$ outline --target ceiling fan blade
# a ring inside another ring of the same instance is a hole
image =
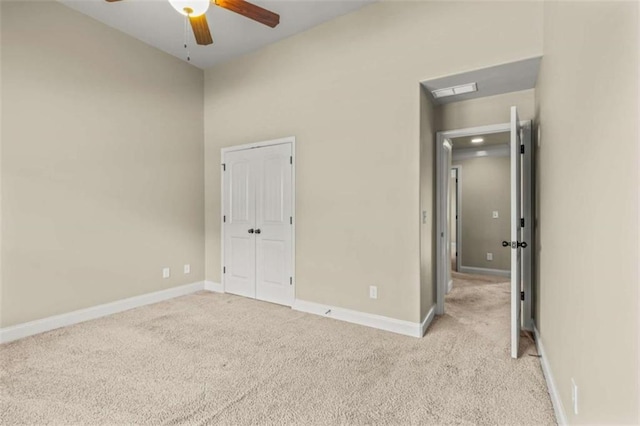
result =
[[[243,0],[214,0],[216,5],[239,14],[273,28],[279,24],[280,20],[280,15]]]
[[[193,30],[196,41],[198,45],[208,45],[213,43],[213,41],[205,14],[195,17],[189,16],[189,20]]]

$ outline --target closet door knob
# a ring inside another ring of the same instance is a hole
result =
[[[254,233],[254,229],[250,229],[249,228],[248,233],[253,234]]]
[[[261,230],[260,229],[256,229],[255,232],[255,234],[261,234]]]

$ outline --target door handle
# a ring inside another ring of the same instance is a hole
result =
[[[503,247],[511,247],[515,249],[516,248],[520,247],[524,249],[525,248],[527,248],[528,244],[525,242],[515,242],[503,241],[502,244]]]
[[[248,233],[253,234],[254,233],[254,229],[250,229],[249,228]]]
[[[261,230],[260,229],[256,229],[255,232],[255,234],[261,234]]]

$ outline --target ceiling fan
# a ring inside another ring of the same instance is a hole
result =
[[[273,12],[243,0],[168,0],[174,9],[189,19],[196,41],[198,45],[208,45],[213,43],[213,41],[206,17],[206,13],[211,2],[218,6],[236,13],[273,28],[279,24],[280,16]],[[108,2],[117,2],[122,0],[105,0]]]

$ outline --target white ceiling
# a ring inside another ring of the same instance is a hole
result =
[[[454,150],[476,148],[480,149],[487,146],[506,145],[510,144],[510,132],[499,132],[499,133],[476,135],[454,138],[451,139],[452,146]],[[477,144],[472,143],[471,139],[477,138],[484,138],[484,142]]]
[[[430,94],[434,90],[476,82],[478,91],[442,98],[432,98],[433,104],[438,105],[495,95],[535,88],[540,66],[541,56],[527,59],[448,76],[421,82]]]
[[[207,46],[196,46],[191,28],[188,28],[188,42],[192,64],[200,68],[207,68],[306,30],[317,25],[360,8],[377,0],[252,0],[251,2],[281,15],[280,24],[273,29],[212,4],[207,13],[207,18],[215,44]],[[185,18],[173,9],[167,0],[124,0],[120,2],[109,3],[104,0],[58,0],[63,4],[179,58],[186,61],[186,53],[184,47],[184,32]]]

